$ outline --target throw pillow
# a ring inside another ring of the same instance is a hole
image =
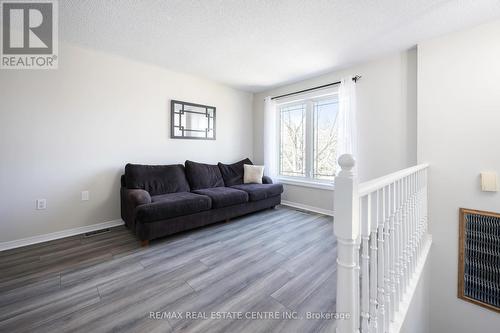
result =
[[[264,166],[252,165],[244,164],[244,182],[245,184],[252,183],[262,184],[262,179],[264,171]]]
[[[192,190],[196,190],[208,188],[221,187],[225,186],[221,173],[217,165],[213,165],[195,162],[187,160],[185,163],[185,168],[187,179],[189,183]]]
[[[247,158],[232,164],[225,164],[218,162],[218,166],[221,172],[225,185],[225,186],[230,187],[230,186],[239,185],[243,184],[244,170],[243,164],[253,165],[253,163]]]

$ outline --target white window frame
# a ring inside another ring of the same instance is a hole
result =
[[[277,138],[278,142],[277,157],[278,173],[277,180],[282,183],[299,186],[318,188],[328,190],[334,190],[333,180],[325,180],[313,178],[314,150],[314,103],[323,100],[332,98],[332,96],[338,96],[338,86],[333,88],[323,89],[303,94],[292,96],[278,100],[276,104],[277,120]],[[291,106],[299,104],[304,104],[306,101],[306,110],[305,129],[306,133],[305,152],[305,177],[299,176],[285,176],[281,175],[281,110],[282,106]]]

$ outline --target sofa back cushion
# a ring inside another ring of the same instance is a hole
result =
[[[125,168],[125,177],[126,187],[129,189],[142,189],[148,191],[151,196],[176,192],[189,192],[190,190],[189,184],[186,178],[184,166],[180,164],[174,165],[149,165],[127,164]]]
[[[221,172],[225,185],[229,187],[230,186],[239,185],[243,184],[244,170],[244,164],[252,165],[251,159],[246,158],[246,159],[240,161],[232,164],[225,164],[218,162],[218,166]]]
[[[221,173],[218,166],[214,165],[199,163],[187,160],[185,164],[186,175],[192,190],[196,190],[208,188],[221,187],[225,186]]]

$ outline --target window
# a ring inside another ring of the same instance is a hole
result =
[[[306,132],[305,128],[306,116],[306,104],[297,104],[299,105],[284,106],[280,108],[281,130],[281,135],[280,174],[286,176],[297,176],[306,177],[306,146]]]
[[[279,160],[279,176],[301,178],[305,180],[324,181],[333,180],[336,172],[336,155],[337,133],[336,121],[338,112],[338,99],[337,94],[331,94],[278,105],[280,127]]]

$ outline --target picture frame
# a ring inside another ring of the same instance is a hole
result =
[[[216,140],[216,107],[212,106],[188,102],[176,100],[171,100],[171,111],[170,137],[173,139],[185,139],[208,140]]]

